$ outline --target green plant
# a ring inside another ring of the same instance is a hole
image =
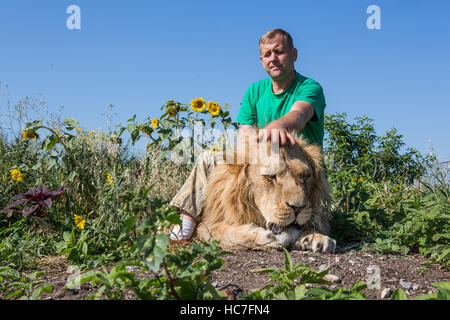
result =
[[[67,254],[67,260],[76,265],[81,266],[86,263],[86,259],[88,258],[88,251],[89,243],[93,241],[93,238],[88,241],[89,232],[83,230],[81,233],[76,232],[75,228],[70,232],[64,232],[63,237],[64,240],[58,243],[56,247],[57,252],[61,254]]]
[[[419,296],[413,298],[410,300],[450,300],[450,282],[441,282],[439,283],[433,283],[432,286],[438,289],[438,293],[432,293]],[[408,300],[408,299],[405,293],[402,289],[399,288],[394,291],[392,295],[391,300]]]
[[[283,269],[275,268],[265,268],[252,271],[259,273],[271,273],[270,278],[270,282],[264,289],[251,292],[240,299],[265,299],[288,300],[339,300],[362,299],[366,299],[366,294],[359,292],[366,288],[366,284],[362,282],[357,282],[348,290],[344,288],[335,289],[319,288],[307,288],[305,284],[331,284],[322,278],[329,273],[329,268],[322,271],[311,270],[308,265],[301,263],[293,264],[291,256],[287,250],[283,248],[285,257],[285,265]],[[299,281],[297,278],[301,275]]]
[[[45,293],[51,293],[53,290],[53,286],[49,285],[42,285],[46,282],[43,280],[37,280],[46,274],[43,272],[36,272],[28,274],[24,273],[21,274],[12,268],[1,266],[0,269],[0,293],[5,300],[13,299],[26,300],[38,300]]]

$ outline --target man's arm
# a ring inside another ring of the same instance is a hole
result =
[[[299,131],[303,130],[306,124],[314,115],[314,110],[313,106],[309,103],[305,101],[296,101],[292,106],[290,111],[282,117],[269,123],[266,127],[259,131],[258,138],[260,141],[262,140],[266,141],[270,139],[273,134],[279,134],[281,145],[284,145],[288,139],[293,146],[295,143],[295,138],[288,132],[291,130]]]

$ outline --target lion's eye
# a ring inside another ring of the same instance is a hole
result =
[[[265,175],[266,178],[270,180],[275,180],[276,179],[276,175]]]
[[[303,183],[306,183],[309,179],[311,176],[311,174],[307,174],[302,177]]]

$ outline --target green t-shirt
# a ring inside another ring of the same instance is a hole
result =
[[[293,104],[297,101],[305,101],[309,103],[313,106],[315,113],[312,119],[308,121],[304,129],[299,133],[310,142],[322,147],[324,134],[324,110],[326,105],[322,87],[319,83],[296,72],[296,77],[292,84],[280,94],[274,94],[272,90],[272,83],[270,78],[255,82],[247,89],[237,118],[237,122],[247,125],[254,125],[256,123],[258,128],[263,128],[270,122],[280,118],[290,111]]]

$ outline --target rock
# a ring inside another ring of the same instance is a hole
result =
[[[380,297],[382,299],[388,298],[392,295],[393,291],[391,288],[386,288],[382,290]]]
[[[332,274],[328,274],[323,277],[323,278],[326,282],[327,281],[335,283],[340,283],[341,281],[340,277],[337,276]]]
[[[412,288],[412,283],[404,281],[403,279],[400,279],[399,283],[404,289],[409,290]]]
[[[325,264],[323,264],[319,266],[319,271],[322,271],[328,268],[329,267]]]

